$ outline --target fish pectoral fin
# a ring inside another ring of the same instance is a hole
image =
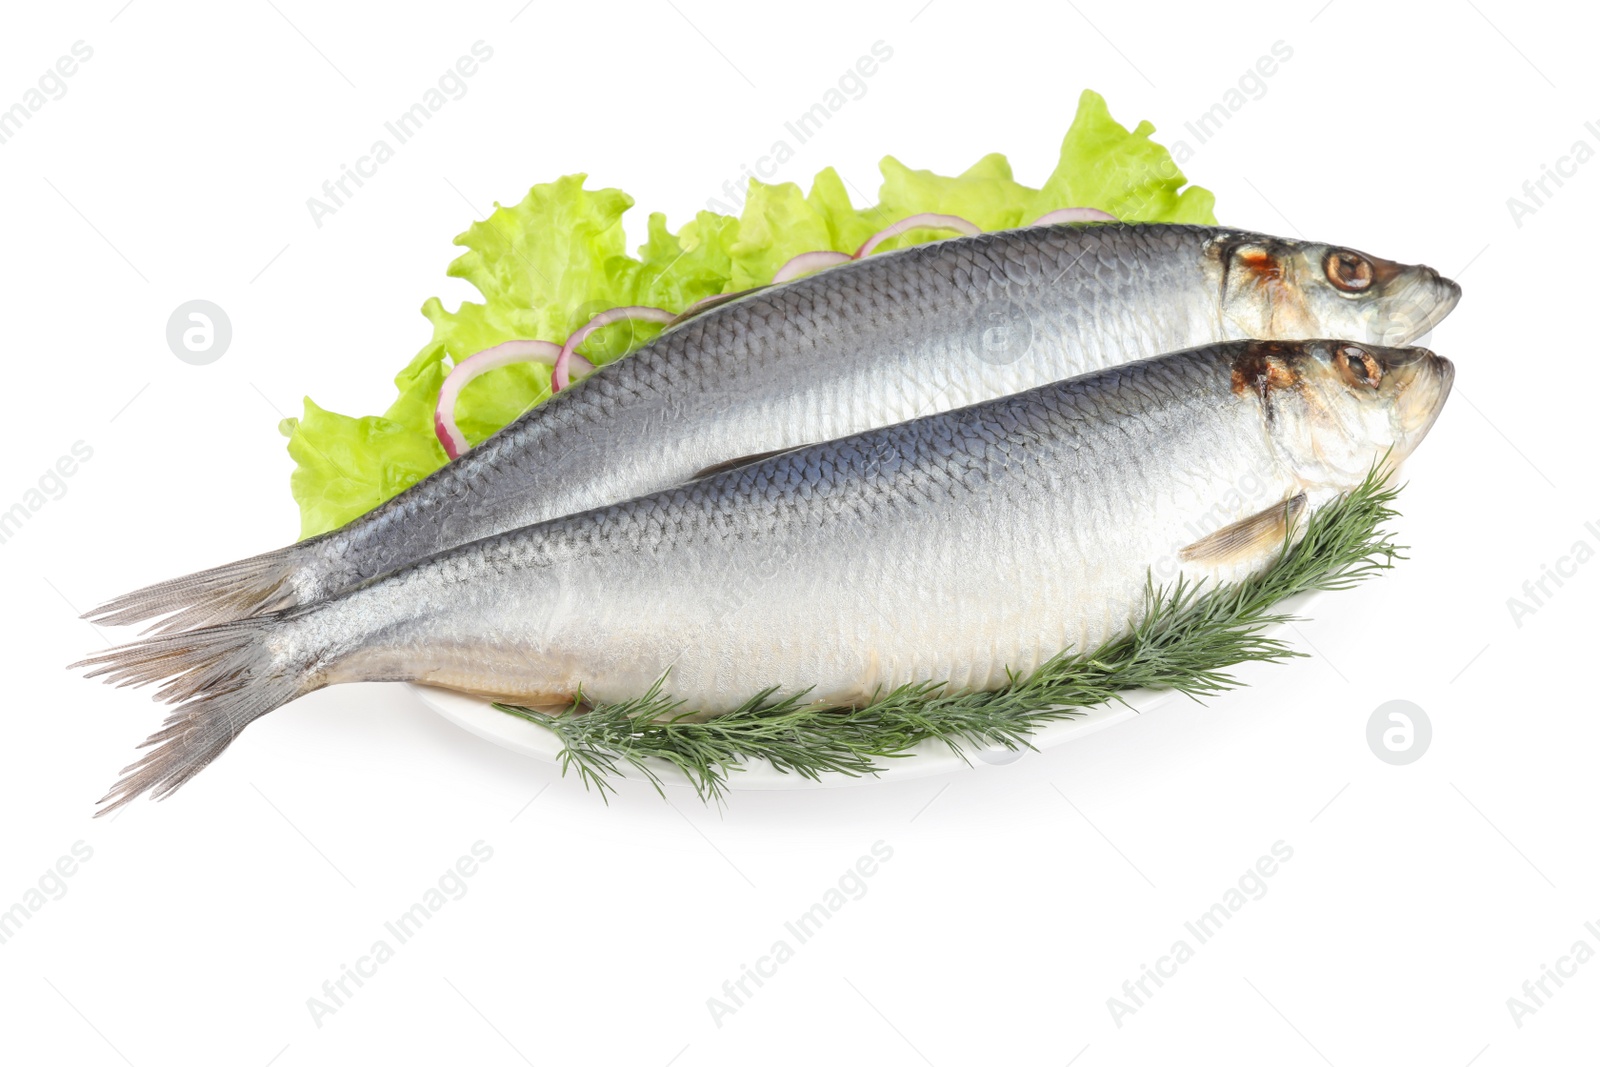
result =
[[[769,459],[793,451],[802,446],[793,446],[741,456],[711,465],[694,473],[688,480],[695,481]]]
[[[1259,554],[1264,555],[1284,546],[1307,507],[1307,495],[1302,492],[1297,495],[1220,529],[1211,534],[1180,549],[1179,558],[1184,562],[1213,567],[1239,562]]]

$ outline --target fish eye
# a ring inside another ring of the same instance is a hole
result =
[[[1377,388],[1382,376],[1382,368],[1374,357],[1363,349],[1353,345],[1346,345],[1339,350],[1337,358],[1340,369],[1353,382],[1373,388]]]
[[[1362,292],[1370,287],[1374,279],[1374,269],[1371,262],[1359,254],[1348,250],[1337,249],[1329,252],[1325,262],[1325,273],[1330,283],[1340,290],[1346,292]]]

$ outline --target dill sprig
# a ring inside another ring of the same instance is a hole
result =
[[[1033,748],[1028,736],[1045,723],[1082,714],[1081,709],[1119,699],[1123,691],[1138,688],[1175,690],[1195,699],[1229,690],[1238,684],[1226,669],[1243,662],[1274,662],[1304,655],[1264,631],[1294,617],[1272,609],[1283,600],[1308,591],[1346,589],[1405,558],[1383,527],[1397,513],[1390,507],[1399,491],[1377,466],[1358,487],[1313,514],[1303,537],[1261,574],[1241,582],[1210,586],[1181,579],[1166,589],[1147,583],[1147,610],[1134,630],[1086,654],[1063,652],[1024,677],[1012,675],[1006,687],[984,692],[950,692],[942,682],[906,684],[860,707],[815,707],[800,693],[777,699],[775,688],[756,694],[736,710],[708,719],[663,693],[663,678],[637,699],[587,707],[581,699],[557,715],[498,703],[495,707],[550,729],[560,740],[562,774],[574,770],[604,797],[625,767],[633,767],[662,792],[663,774],[675,768],[706,802],[725,798],[730,776],[751,760],[764,760],[780,771],[814,779],[826,772],[868,776],[925,741],[941,742],[964,759],[969,748]]]

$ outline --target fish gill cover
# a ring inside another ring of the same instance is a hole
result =
[[[467,249],[446,271],[473,284],[484,298],[449,311],[434,297],[420,309],[434,327],[431,339],[394,379],[399,395],[382,415],[351,417],[324,409],[306,397],[303,415],[279,424],[296,467],[290,479],[304,538],[342,526],[444,465],[448,459],[434,432],[433,415],[441,386],[454,364],[506,340],[522,338],[562,342],[598,312],[616,306],[645,305],[680,312],[701,298],[769,283],[782,265],[799,253],[821,249],[850,252],[889,221],[929,212],[962,216],[987,231],[1014,228],[1062,207],[1092,207],[1126,221],[1215,224],[1213,194],[1188,182],[1166,149],[1149,138],[1155,127],[1144,121],[1131,131],[1113,120],[1101,95],[1085,90],[1062,144],[1057,166],[1038,190],[1016,182],[1004,155],[990,153],[957,177],[946,177],[884,157],[878,205],[852,207],[841,178],[831,167],[818,172],[807,195],[794,183],[766,184],[752,178],[740,217],[702,211],[673,234],[662,213],[652,213],[637,257],[627,254],[622,218],[635,201],[620,189],[584,189],[581,174],[534,186],[517,206],[502,206],[454,240]],[[474,445],[551,395],[551,367],[527,362],[488,372],[465,387],[456,406],[457,422]],[[599,331],[585,342],[585,356],[598,365],[618,359],[654,336],[661,327],[636,322]],[[884,250],[944,238],[938,230],[916,229],[882,243]]]

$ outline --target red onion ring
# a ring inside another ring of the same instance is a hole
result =
[[[882,242],[914,228],[954,229],[970,237],[982,232],[976,225],[959,216],[931,213],[923,213],[902,219],[868,238],[853,255],[834,251],[816,251],[799,254],[784,264],[773,277],[774,284],[787,281],[804,274],[841,263],[865,258]]]
[[[454,420],[454,410],[461,392],[469,382],[482,374],[500,367],[522,362],[533,362],[553,365],[562,352],[561,346],[548,341],[519,339],[508,341],[480,352],[455,365],[441,387],[434,415],[434,431],[450,460],[457,459],[471,447]],[[586,375],[594,370],[593,366],[581,356],[574,356],[581,364],[580,370]]]
[[[1119,222],[1118,218],[1101,210],[1084,207],[1072,207],[1054,210],[1033,221],[1029,226],[1036,226],[1066,223],[1091,222]]]
[[[787,281],[804,274],[843,262],[847,262],[854,258],[850,254],[832,251],[813,251],[797,255],[780,267],[773,280],[774,284]]]
[[[659,308],[639,306],[626,306],[609,309],[594,316],[582,327],[572,333],[561,348],[554,364],[552,380],[552,391],[557,392],[570,386],[568,364],[575,355],[575,347],[593,331],[603,326],[622,320],[651,321],[666,324],[676,317],[673,313]]]
[[[915,228],[953,229],[969,236],[975,236],[981,233],[980,228],[966,219],[953,215],[930,213],[923,213],[902,219],[870,237],[858,250],[852,258],[861,259],[870,254],[881,242]]]

